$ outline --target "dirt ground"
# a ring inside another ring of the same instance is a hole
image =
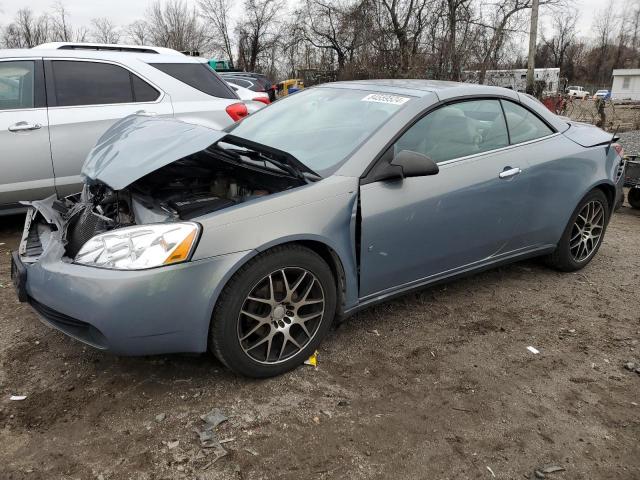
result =
[[[594,261],[579,274],[559,274],[534,261],[508,266],[431,289],[362,312],[334,331],[323,343],[317,369],[305,366],[278,378],[259,382],[233,376],[209,355],[120,358],[91,349],[41,324],[30,308],[17,302],[9,277],[9,251],[17,245],[22,218],[1,219],[0,242],[0,479],[371,479],[511,479],[534,478],[534,469],[554,464],[567,470],[545,475],[552,479],[640,479],[640,375],[623,369],[625,361],[640,362],[640,215],[626,207],[612,219],[604,244]],[[216,429],[229,454],[212,464],[213,452],[201,449],[194,429],[201,424],[200,416],[218,407],[230,418]],[[24,401],[9,401],[10,395],[27,395]],[[526,350],[529,345],[541,351],[537,355]]]

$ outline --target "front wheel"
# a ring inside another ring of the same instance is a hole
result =
[[[586,266],[596,254],[602,242],[609,217],[609,208],[607,198],[601,190],[594,190],[584,197],[575,210],[560,240],[556,249],[547,259],[548,263],[559,270],[569,272],[579,270]]]
[[[311,356],[329,330],[335,314],[337,296],[334,277],[327,263],[317,254],[308,248],[298,245],[290,245],[275,248],[257,256],[240,269],[228,283],[221,294],[214,312],[210,334],[210,345],[213,352],[223,364],[235,372],[249,377],[262,378],[278,375],[294,368]]]

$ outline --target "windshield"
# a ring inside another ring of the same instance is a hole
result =
[[[296,93],[261,110],[228,128],[234,135],[287,152],[321,176],[325,177],[333,173],[352,152],[406,103],[411,97],[337,88],[313,88]]]

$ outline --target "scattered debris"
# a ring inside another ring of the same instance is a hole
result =
[[[529,351],[534,354],[539,354],[540,352],[539,350],[532,346],[528,346],[527,349]]]
[[[451,407],[453,410],[465,412],[473,413],[473,410],[468,409],[459,407]]]
[[[634,371],[636,368],[636,366],[634,362],[628,362],[624,364],[624,368],[629,371]]]
[[[372,329],[374,330],[369,330],[366,332],[372,334],[376,336],[380,336],[380,335],[377,329]]]
[[[325,415],[326,416],[331,419],[332,417],[332,413],[330,411],[326,410],[321,410],[321,413]]]
[[[317,368],[317,357],[319,352],[316,350],[304,363],[305,365],[309,365]]]
[[[545,479],[546,477],[541,471],[537,470],[535,470],[534,473],[535,478],[540,479]]]
[[[565,468],[560,466],[553,465],[549,466],[548,466],[541,469],[542,473],[547,474],[557,472],[565,471]]]
[[[207,425],[208,429],[214,429],[220,424],[228,420],[228,419],[219,409],[215,408],[207,414],[200,417]]]
[[[179,440],[174,441],[168,442],[167,443],[167,447],[168,449],[172,449],[176,448],[179,444]]]
[[[342,407],[348,406],[350,405],[349,401],[345,400],[340,400],[339,402],[338,400],[337,406]]]
[[[320,418],[318,416],[314,416],[313,418],[313,422],[317,424],[321,423],[320,422]]]
[[[486,467],[487,469],[491,474],[493,478],[496,478],[496,476],[494,472],[491,468],[491,467],[488,466]]]
[[[260,454],[257,451],[250,448],[245,447],[244,450],[254,456],[258,456]]]
[[[21,401],[26,399],[28,397],[25,395],[12,395],[10,398],[11,401]]]
[[[219,441],[220,444],[231,443],[229,442],[233,442],[237,439],[235,437],[231,437],[229,438],[223,439]]]
[[[211,449],[215,458],[202,468],[205,470],[218,460],[228,454],[228,453],[221,444],[235,441],[235,438],[231,438],[220,440],[218,438],[215,431],[216,427],[229,419],[218,409],[216,407],[207,414],[200,417],[204,424],[201,429],[193,429],[198,434],[200,442],[202,448]]]
[[[155,420],[155,421],[159,423],[165,420],[166,416],[166,414],[164,413],[163,413],[156,415]]]

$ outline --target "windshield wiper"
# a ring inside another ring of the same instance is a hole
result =
[[[233,149],[234,154],[243,155],[256,160],[268,161],[279,168],[306,182],[311,178],[315,181],[323,178],[292,155],[287,152],[265,145],[232,135],[228,134],[219,141],[219,143],[226,143],[231,145],[238,146],[245,150],[240,151]]]

